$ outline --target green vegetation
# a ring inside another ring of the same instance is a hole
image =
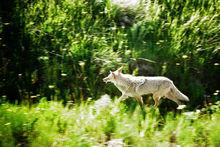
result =
[[[219,124],[220,120],[219,100],[220,62],[220,2],[216,0],[188,0],[184,1],[174,0],[140,0],[140,4],[132,7],[114,4],[109,0],[18,0],[2,0],[0,4],[0,146],[104,146],[111,141],[117,141],[126,145],[139,146],[147,145],[152,146],[159,145],[168,146],[172,143],[177,145],[190,146],[218,146],[220,141],[218,136],[220,132]],[[106,85],[102,80],[110,71],[115,69],[124,64],[124,72],[136,75],[152,76],[161,75],[170,78],[181,91],[189,97],[190,101],[184,111],[193,111],[189,113],[180,112],[184,110],[176,110],[175,104],[164,99],[158,109],[149,108],[153,103],[144,98],[146,117],[134,100],[128,100],[120,104],[115,104],[109,100],[109,104],[99,111],[95,100],[106,94],[117,98],[121,93],[112,85]]]
[[[219,70],[220,27],[219,23],[220,3],[216,0],[189,0],[184,2],[175,0],[165,1],[142,1],[139,5],[131,7],[124,7],[112,4],[110,0],[69,0],[57,1],[55,0],[22,1],[15,0],[2,2],[1,15],[1,48],[1,80],[0,84],[1,90],[1,96],[12,102],[20,102],[25,101],[30,103],[39,101],[41,97],[47,97],[48,100],[62,100],[64,104],[70,101],[78,102],[90,98],[97,99],[103,94],[107,93],[112,96],[119,95],[117,89],[104,85],[102,78],[108,74],[109,70],[113,70],[124,64],[127,68],[124,72],[142,75],[163,75],[168,77],[174,81],[178,88],[190,97],[189,108],[200,107],[207,103],[214,103],[217,99],[212,99],[214,93],[219,89],[219,84],[215,81],[220,81]]]
[[[105,98],[103,102],[95,102],[87,101],[81,105],[69,104],[65,107],[60,103],[56,102],[49,102],[44,99],[42,99],[40,103],[30,108],[23,106],[18,106],[7,104],[2,104],[0,107],[0,145],[4,147],[17,146],[55,146],[59,147],[68,146],[104,146],[109,143],[120,139],[123,145],[139,146],[168,146],[172,144],[184,146],[218,146],[220,143],[219,135],[220,131],[219,122],[220,124],[220,105],[218,104],[198,112],[173,115],[173,113],[170,113],[164,118],[159,114],[158,109],[150,108],[146,108],[146,117],[144,120],[141,116],[141,111],[138,106],[134,111],[129,110],[129,107],[123,104],[116,105],[112,102]],[[105,102],[105,107],[100,107],[104,104]]]

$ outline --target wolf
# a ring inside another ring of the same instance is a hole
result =
[[[123,67],[121,67],[115,71],[114,72],[110,71],[110,73],[107,77],[103,78],[103,81],[107,83],[107,82],[111,82],[112,83],[120,90],[122,94],[120,98],[118,100],[119,102],[124,100],[128,98],[129,97],[134,97],[138,102],[141,106],[143,106],[143,102],[142,95],[149,94],[153,94],[154,105],[156,108],[159,104],[159,100],[162,98],[167,98],[177,103],[178,106],[181,106],[181,101],[189,101],[189,98],[178,90],[171,80],[165,77],[161,76],[150,77],[140,76],[135,76],[128,74],[123,74],[122,71]]]

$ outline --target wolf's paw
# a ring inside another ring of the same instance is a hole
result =
[[[181,110],[185,108],[187,106],[185,105],[180,105],[176,108],[179,110]]]

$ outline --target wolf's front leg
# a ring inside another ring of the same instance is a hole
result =
[[[118,100],[118,102],[123,101],[128,98],[128,96],[124,94],[122,94],[122,95]]]

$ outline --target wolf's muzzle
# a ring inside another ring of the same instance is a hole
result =
[[[103,80],[106,84],[108,81],[108,77],[104,78],[103,79]]]

